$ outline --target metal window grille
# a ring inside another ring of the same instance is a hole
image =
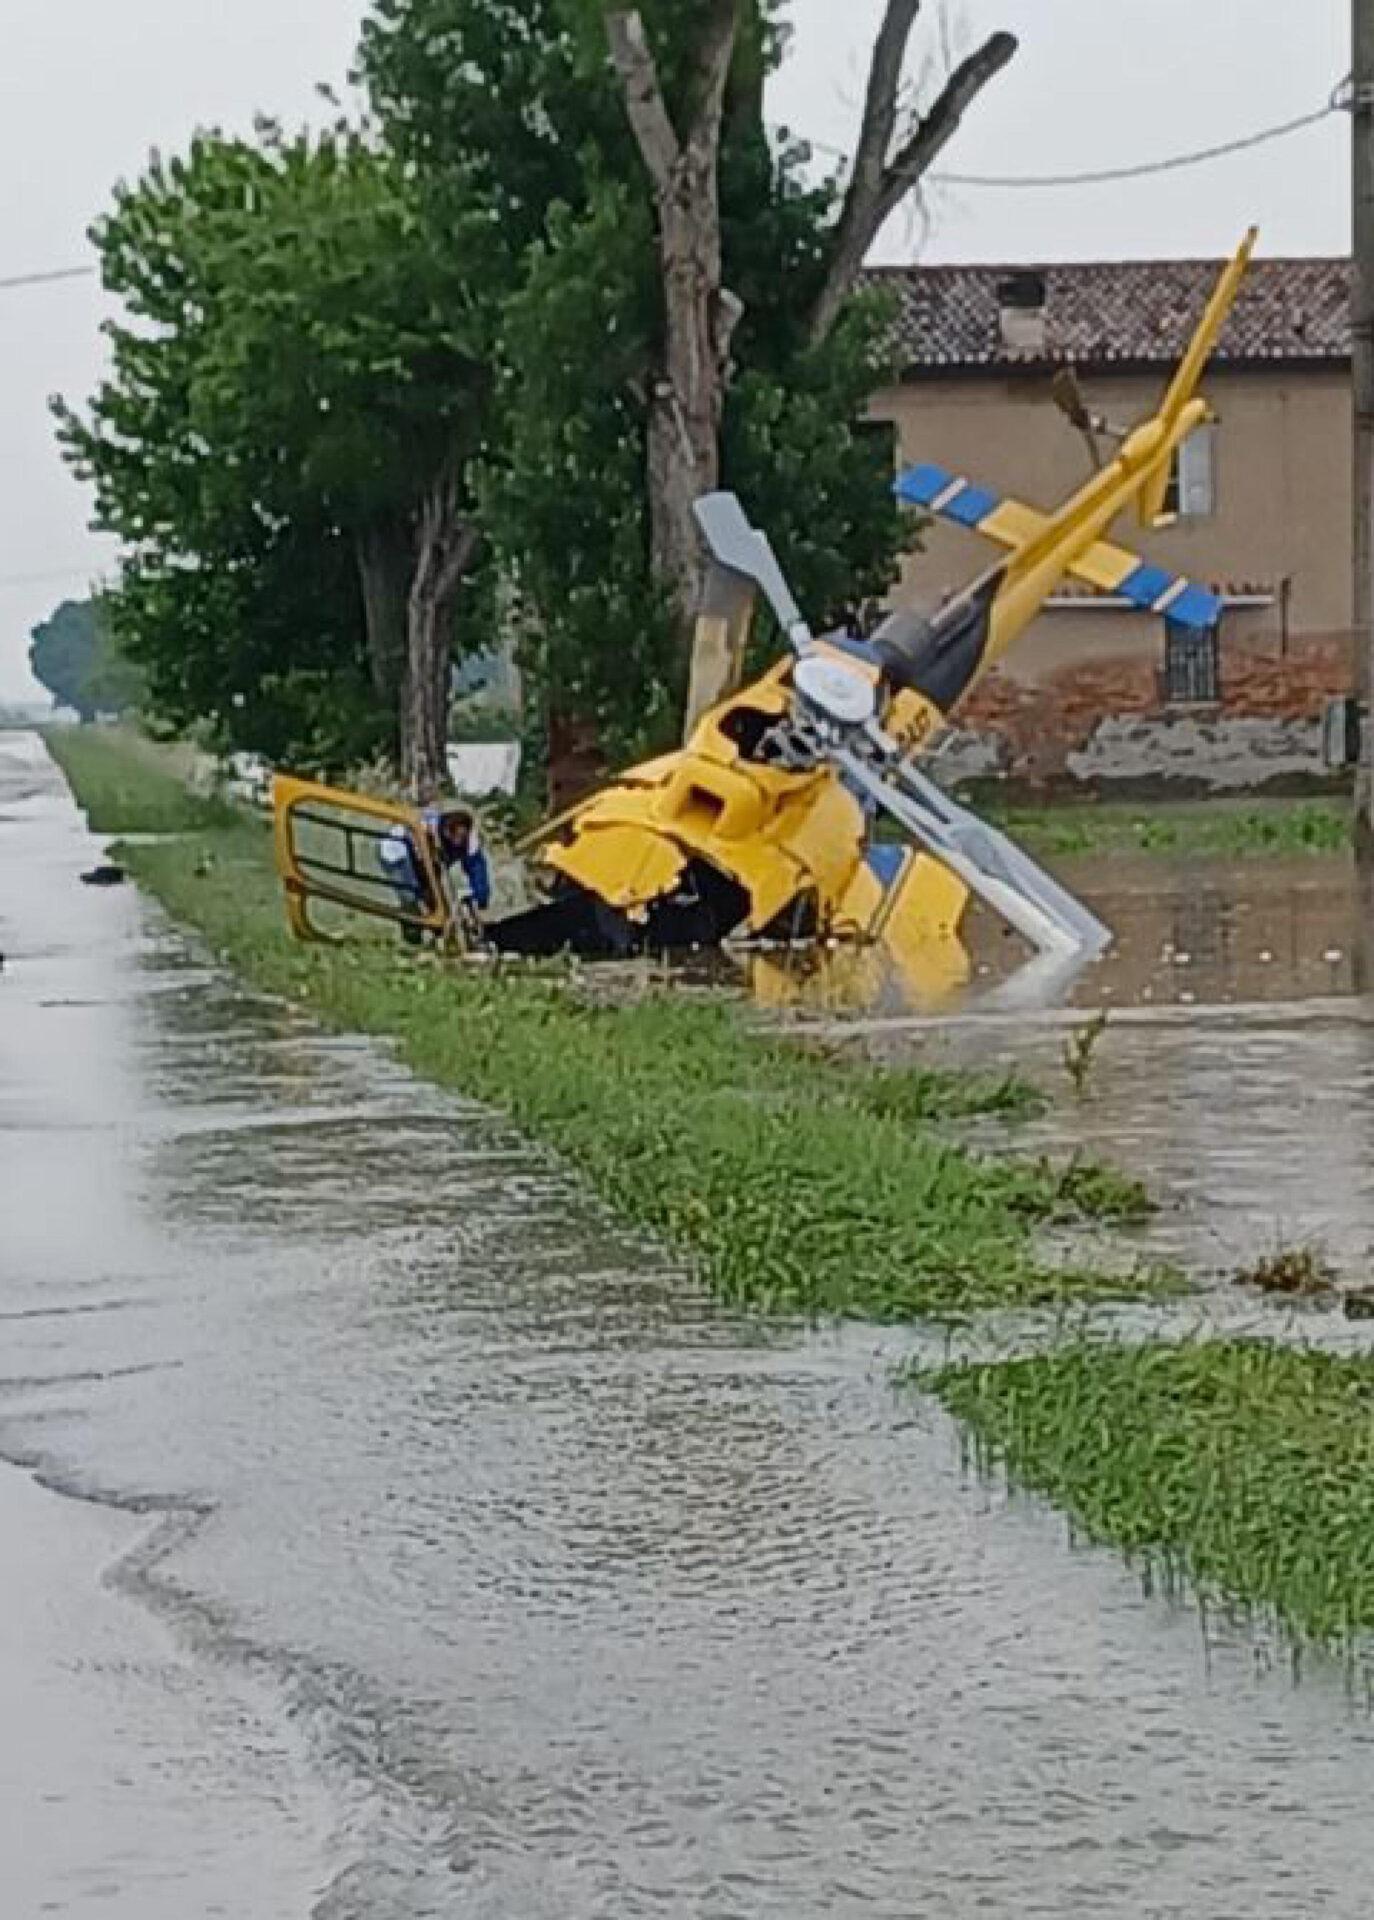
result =
[[[1164,696],[1169,703],[1188,704],[1215,704],[1221,700],[1220,657],[1220,629],[1218,625],[1207,628],[1189,627],[1165,620]]]

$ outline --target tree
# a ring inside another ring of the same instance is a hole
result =
[[[99,598],[82,601],[64,601],[49,618],[34,628],[29,656],[32,673],[59,705],[72,709],[84,723],[103,713],[120,713],[139,703],[142,685],[135,669],[120,653],[104,608]]]
[[[165,706],[182,715],[193,686],[230,736],[278,732],[255,695],[266,665],[277,688],[310,689],[358,721],[356,745],[398,743],[414,791],[434,790],[445,775],[445,720],[456,605],[477,548],[465,475],[480,430],[485,372],[468,249],[459,230],[437,233],[422,217],[404,172],[364,133],[339,126],[321,137],[288,139],[264,123],[255,143],[198,135],[185,159],[155,161],[95,231],[107,285],[123,296],[132,319],[112,329],[113,369],[84,422],[63,408],[61,429],[71,459],[96,482],[99,521],[126,540],[132,566],[119,620]],[[171,609],[180,589],[208,611],[194,670]],[[318,743],[340,732],[321,714],[299,737]],[[317,607],[300,607],[296,577],[327,590]],[[270,627],[280,651],[264,663],[260,635]],[[289,606],[302,625],[287,632],[277,613]]]
[[[603,0],[378,0],[364,32],[362,65],[381,127],[433,203],[476,190],[497,209],[508,250],[488,276],[500,299],[496,395],[478,487],[481,517],[506,589],[506,620],[518,633],[527,684],[561,739],[587,726],[613,755],[659,748],[679,730],[688,685],[690,584],[663,579],[666,548],[644,477],[668,438],[668,415],[654,389],[664,361],[665,314],[654,201],[607,46]],[[891,495],[889,469],[857,426],[885,369],[881,315],[873,298],[851,303],[825,343],[812,344],[807,320],[821,289],[840,202],[832,182],[812,183],[805,148],[771,138],[763,113],[764,79],[784,48],[771,5],[752,0],[743,5],[720,107],[720,241],[724,280],[744,309],[729,346],[734,369],[708,400],[714,429],[702,454],[766,521],[817,617],[890,584],[909,533]],[[700,0],[652,0],[644,15],[666,107],[674,125],[691,117],[701,21]],[[676,500],[679,511],[702,486],[701,471]]]
[[[662,280],[663,330],[661,361],[651,372],[648,409],[647,472],[654,576],[669,598],[679,633],[689,637],[700,595],[702,551],[692,511],[696,498],[717,488],[731,342],[743,309],[739,298],[724,285],[719,176],[725,97],[740,27],[741,0],[710,0],[701,28],[690,92],[675,126],[639,12],[613,12],[607,20],[612,53],[623,86],[629,119],[652,186]]]
[[[652,376],[647,469],[656,575],[670,595],[683,646],[689,646],[703,560],[691,502],[717,485],[726,390],[731,377],[731,342],[744,310],[739,294],[726,282],[720,196],[726,89],[747,16],[756,34],[767,26],[746,0],[711,0],[691,39],[691,63],[673,112],[662,75],[663,57],[655,53],[639,10],[612,8],[606,24],[626,110],[653,192],[662,283],[663,327],[661,351]],[[908,47],[922,0],[889,0],[873,51],[864,112],[850,185],[827,244],[825,270],[810,310],[809,344],[823,348],[849,300],[872,242],[954,134],[973,99],[1016,52],[1013,36],[997,33],[953,72],[933,105],[899,133],[901,83]],[[697,663],[687,723],[727,690],[741,663],[727,663],[726,684],[706,660]],[[761,115],[761,88],[753,89],[753,108]]]

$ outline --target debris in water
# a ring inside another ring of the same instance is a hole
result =
[[[122,884],[126,877],[124,868],[112,863],[103,863],[80,876],[83,884],[94,886],[112,886]]]
[[[1309,1245],[1281,1247],[1233,1275],[1236,1284],[1251,1286],[1268,1293],[1305,1297],[1330,1296],[1336,1289],[1337,1273],[1319,1250]],[[1374,1296],[1370,1297],[1371,1314],[1374,1314]]]

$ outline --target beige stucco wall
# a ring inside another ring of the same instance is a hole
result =
[[[1291,579],[1289,643],[1348,635],[1350,625],[1351,407],[1349,375],[1343,370],[1214,372],[1206,388],[1221,418],[1215,441],[1215,515],[1148,534],[1124,524],[1116,536],[1150,559],[1209,584],[1258,583],[1276,593],[1285,575]],[[931,460],[982,484],[1041,506],[1054,506],[1082,482],[1089,471],[1084,443],[1051,402],[1047,374],[921,380],[881,392],[872,404],[873,417],[895,421],[903,464]],[[1162,623],[1145,614],[1048,610],[1005,664],[1016,679],[1035,684],[1078,662],[1162,656]],[[993,549],[977,534],[937,522],[908,568],[900,596],[934,602],[985,564]],[[1082,378],[1093,407],[1125,425],[1151,410],[1164,382],[1158,374]],[[1223,646],[1280,650],[1281,616],[1278,602],[1270,609],[1232,611],[1223,630]]]

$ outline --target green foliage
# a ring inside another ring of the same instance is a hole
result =
[[[480,515],[486,566],[459,606],[456,650],[484,648],[499,617],[516,636],[537,709],[593,718],[612,752],[635,754],[674,736],[684,686],[665,599],[651,576],[645,478],[646,407],[664,322],[650,190],[609,59],[601,0],[374,0],[358,56],[378,125],[290,137],[264,122],[251,140],[200,133],[181,156],[155,159],[93,230],[106,285],[126,310],[110,331],[111,370],[84,411],[58,405],[67,458],[95,488],[98,524],[123,541],[128,561],[109,613],[120,647],[144,678],[152,714],[167,726],[206,725],[214,741],[329,770],[396,746],[397,629],[420,503],[453,478],[456,511]],[[728,95],[721,175],[726,281],[744,303],[722,446],[724,478],[770,532],[814,622],[822,626],[889,585],[909,533],[893,501],[884,449],[860,428],[868,397],[882,373],[880,310],[862,301],[817,352],[804,337],[838,203],[834,183],[812,184],[804,147],[768,134],[763,87],[785,44],[779,5],[747,0]],[[700,13],[696,0],[653,0],[643,8],[673,116],[686,123]]]
[[[629,758],[675,737],[685,688],[667,604],[651,577],[645,474],[648,387],[661,356],[662,294],[649,186],[607,55],[603,6],[591,0],[378,0],[364,29],[362,67],[387,138],[420,170],[425,192],[444,205],[479,183],[512,239],[496,408],[481,485],[484,518],[513,589],[524,667],[550,703],[595,721],[611,754]],[[805,148],[771,139],[763,119],[763,81],[784,47],[778,7],[747,5],[728,99],[721,174],[726,282],[744,303],[722,447],[723,479],[767,528],[813,621],[823,625],[891,584],[910,533],[892,497],[889,458],[859,426],[882,369],[880,311],[862,303],[818,353],[806,348],[805,320],[822,277],[837,195],[808,181]],[[701,10],[694,0],[656,0],[642,9],[672,115],[684,124]]]
[[[352,559],[343,542],[286,529],[258,534],[246,528],[244,546],[213,546],[192,565],[148,551],[126,558],[118,591],[109,597],[109,613],[121,644],[145,673],[150,707],[171,730],[197,730],[220,749],[241,749],[324,771],[344,768],[391,739],[390,717],[376,707],[364,659]]]
[[[378,703],[397,691],[368,649],[358,578],[359,545],[382,529],[406,543],[406,523],[439,470],[460,465],[474,446],[481,409],[485,308],[471,297],[463,230],[434,231],[421,216],[404,170],[355,131],[287,139],[265,124],[254,142],[198,134],[184,158],[156,159],[93,230],[107,288],[124,300],[127,316],[110,330],[111,370],[83,416],[59,406],[60,433],[70,461],[95,486],[98,523],[124,540],[130,558],[111,613],[126,652],[146,673],[154,707],[174,724],[210,717],[227,743],[306,759],[357,757],[394,738],[395,715]]]
[[[506,308],[499,414],[502,426],[481,481],[485,515],[497,549],[507,560],[522,612],[522,668],[555,707],[594,719],[611,750],[630,758],[673,731],[683,693],[672,658],[670,617],[649,576],[643,409],[637,392],[647,375],[653,318],[652,283],[644,268],[653,247],[648,216],[623,187],[607,188],[580,218],[563,206],[551,211],[548,239],[531,250],[525,283]]]
[[[1077,1344],[1062,1351],[988,1365],[960,1364],[916,1376],[973,1430],[979,1459],[1062,1506],[1091,1537],[1123,1548],[1155,1581],[1265,1608],[1293,1635],[1340,1647],[1374,1627],[1374,1361],[1240,1340],[1134,1347]]]
[[[621,1213],[684,1250],[723,1297],[744,1305],[812,1315],[849,1314],[893,1322],[919,1315],[957,1317],[975,1308],[1156,1291],[1167,1280],[1147,1272],[1127,1279],[1057,1266],[1038,1253],[1035,1236],[1045,1223],[1119,1213],[1120,1176],[1008,1157],[982,1158],[944,1135],[939,1124],[948,1114],[1021,1105],[1025,1095],[927,1070],[895,1073],[832,1061],[751,1031],[726,1007],[654,996],[623,1010],[588,1006],[565,980],[522,969],[447,969],[408,961],[401,949],[364,940],[347,947],[298,947],[288,937],[266,831],[253,821],[171,844],[127,847],[122,856],[168,906],[261,987],[297,1000],[334,1025],[388,1035],[414,1069],[506,1111],[531,1134],[561,1151]]]
[[[143,694],[142,680],[132,663],[122,654],[105,607],[99,598],[80,602],[64,601],[51,616],[34,629],[28,660],[35,678],[52,694],[57,703],[74,711],[86,722],[100,713],[121,713],[138,704]]]

